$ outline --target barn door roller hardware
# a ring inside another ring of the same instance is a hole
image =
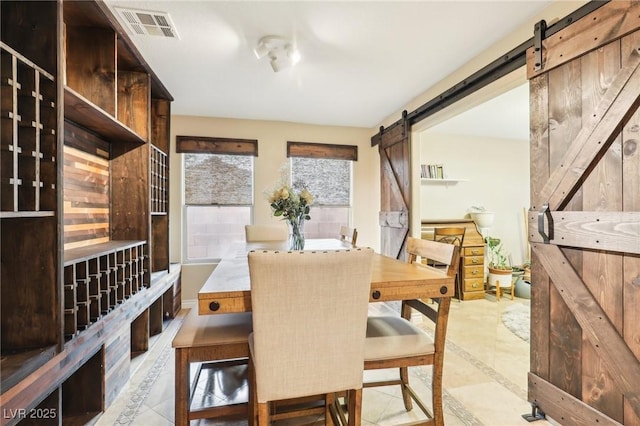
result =
[[[545,20],[542,20],[535,24],[534,31],[534,71],[540,71],[543,67],[542,42],[545,39],[547,26]]]
[[[536,61],[542,68],[542,41],[546,38],[565,28],[574,22],[589,14],[611,0],[591,0],[570,14],[548,26],[544,20],[544,31],[541,23],[537,23],[536,27],[540,26],[540,31],[532,37],[494,60],[482,68],[433,98],[415,110],[408,113],[406,117],[382,129],[375,135],[371,137],[371,146],[377,145],[380,141],[381,134],[406,121],[409,126],[421,121],[453,104],[458,101],[517,69],[526,65],[526,53],[528,49],[536,44],[537,37],[540,48],[537,52]]]

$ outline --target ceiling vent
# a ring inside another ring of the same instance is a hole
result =
[[[116,9],[133,34],[142,35],[158,36],[170,38],[179,38],[178,34],[168,13],[164,12],[131,9],[115,7]]]

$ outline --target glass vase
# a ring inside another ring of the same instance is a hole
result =
[[[291,218],[287,220],[289,228],[289,250],[303,250],[305,245],[304,226],[304,222],[305,222],[303,217],[298,217],[296,218]]]

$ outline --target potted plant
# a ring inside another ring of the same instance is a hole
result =
[[[499,238],[487,237],[486,236],[485,241],[487,245],[488,261],[488,270],[489,270],[487,282],[489,288],[496,287],[496,291],[500,288],[511,288],[512,284],[512,275],[513,269],[509,261],[509,255],[504,249],[502,242]]]

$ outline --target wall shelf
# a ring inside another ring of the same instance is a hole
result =
[[[427,184],[456,184],[459,182],[464,182],[468,181],[468,179],[464,179],[444,178],[421,178],[421,182]]]

